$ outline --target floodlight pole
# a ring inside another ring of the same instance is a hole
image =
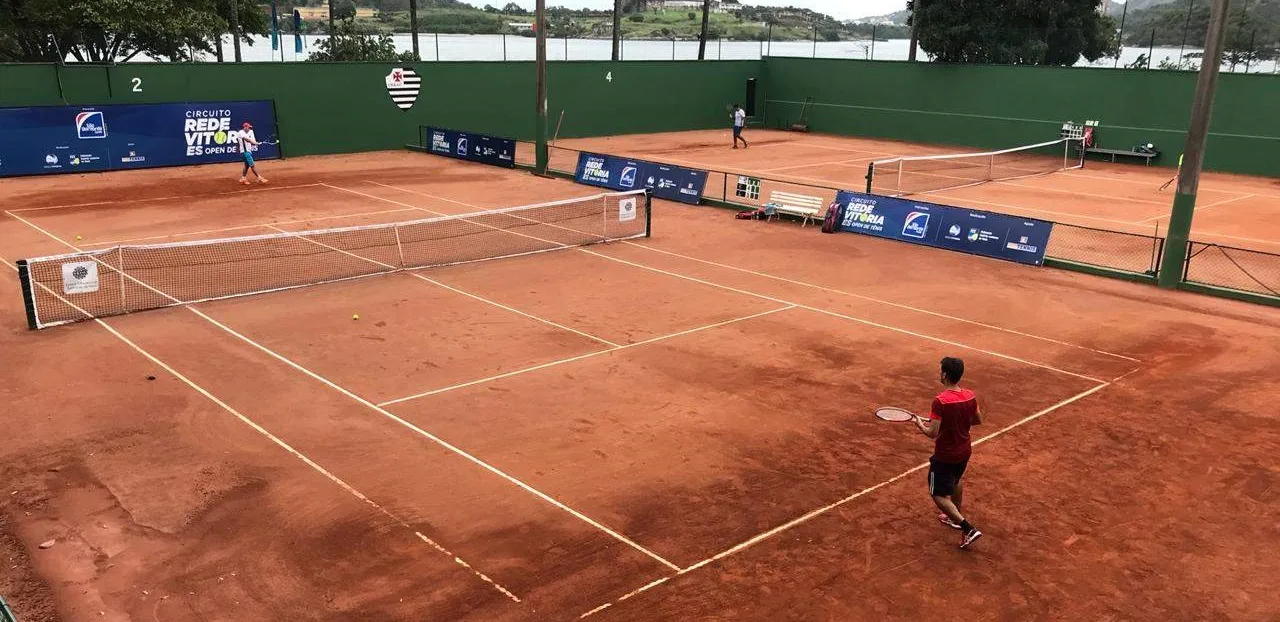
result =
[[[1165,288],[1173,288],[1182,280],[1188,252],[1188,244],[1198,189],[1199,178],[1202,167],[1223,51],[1230,0],[1213,0],[1202,65],[1199,72],[1176,195],[1167,229],[1165,249],[1158,276],[1158,284]]]
[[[547,145],[547,113],[546,63],[545,0],[536,0],[535,20],[536,36],[536,125],[535,129],[536,153],[535,172],[540,175],[545,175],[548,167],[549,155]]]

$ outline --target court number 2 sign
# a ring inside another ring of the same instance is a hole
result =
[[[142,85],[142,79],[138,77],[132,77],[131,80],[132,88],[132,92],[139,93],[143,92]]]

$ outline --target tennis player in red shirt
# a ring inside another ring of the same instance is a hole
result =
[[[915,423],[922,433],[935,441],[935,450],[930,462],[928,477],[930,493],[936,506],[942,512],[938,517],[943,524],[963,532],[959,548],[966,549],[981,537],[982,533],[966,520],[962,513],[963,486],[961,481],[971,454],[970,427],[982,423],[982,414],[974,391],[958,386],[965,370],[962,359],[947,357],[941,360],[939,378],[945,389],[933,399],[928,424],[917,418]]]

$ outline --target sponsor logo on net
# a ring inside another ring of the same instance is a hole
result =
[[[253,136],[252,130],[245,132],[232,129],[232,112],[228,109],[188,109],[184,115],[183,130],[186,143],[186,156],[191,157],[211,155],[239,153],[239,142],[242,136]]]
[[[609,172],[604,166],[604,160],[600,158],[589,158],[586,163],[584,171],[584,181],[608,184],[610,176]]]
[[[847,204],[842,226],[877,231],[882,231],[886,220],[883,215],[875,213],[875,203],[859,199],[853,199]]]
[[[926,237],[927,230],[930,214],[923,212],[910,212],[907,217],[902,232],[902,236],[921,239]]]
[[[1029,238],[1026,236],[1020,236],[1019,242],[1010,242],[1006,244],[1006,249],[1032,253],[1038,253],[1038,247],[1029,244]]]
[[[92,112],[81,112],[76,115],[75,121],[77,132],[78,139],[101,139],[107,137],[107,131],[105,125],[105,119],[103,111],[94,111]]]

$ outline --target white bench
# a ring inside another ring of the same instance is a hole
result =
[[[770,193],[769,202],[774,205],[774,210],[770,218],[774,218],[779,214],[786,214],[802,219],[802,227],[807,225],[809,221],[818,220],[823,208],[823,198],[785,192],[775,191]]]

